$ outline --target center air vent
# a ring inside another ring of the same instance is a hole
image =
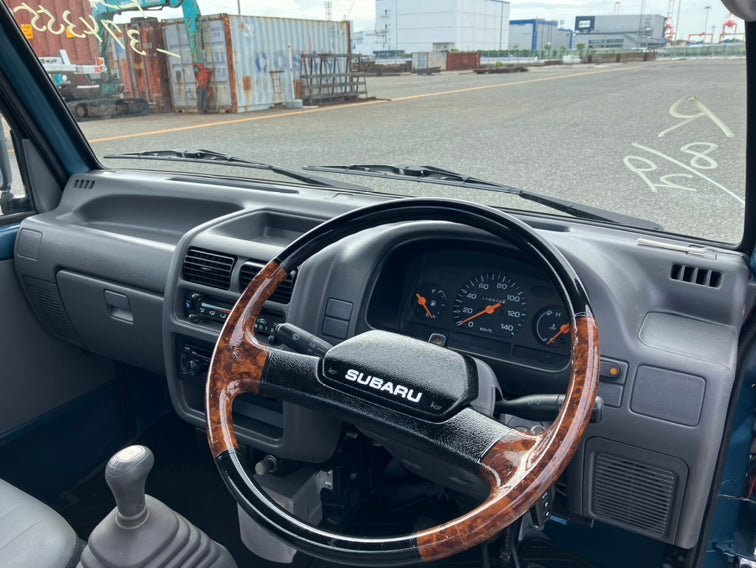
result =
[[[722,285],[723,275],[721,272],[689,265],[677,264],[673,264],[671,269],[670,276],[673,280],[685,282],[713,288],[718,288]]]
[[[235,257],[197,248],[190,248],[185,256],[183,267],[183,278],[187,281],[216,288],[225,289],[230,289],[231,275],[235,261]]]
[[[294,280],[293,275],[289,275],[277,288],[271,297],[270,300],[284,304],[288,304],[291,298],[294,284]],[[262,268],[262,264],[249,263],[242,265],[239,278],[239,285],[241,290],[245,289],[254,277]]]

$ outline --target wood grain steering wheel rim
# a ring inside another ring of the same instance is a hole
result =
[[[598,387],[599,357],[598,331],[584,288],[571,266],[554,247],[523,222],[507,214],[488,207],[453,200],[409,199],[388,202],[353,211],[320,225],[297,240],[263,268],[246,289],[229,316],[215,348],[206,389],[207,427],[210,447],[224,481],[240,505],[265,528],[298,549],[325,560],[357,566],[393,566],[426,563],[453,555],[487,541],[526,512],[563,472],[577,448],[590,418]],[[523,434],[465,408],[450,418],[434,422],[404,415],[321,384],[317,359],[268,348],[255,339],[254,324],[267,300],[289,273],[315,253],[349,235],[384,224],[420,220],[449,221],[480,229],[516,245],[533,262],[540,265],[558,288],[570,316],[572,354],[570,380],[564,405],[554,423],[540,435]],[[354,406],[374,405],[374,413],[386,428],[413,429],[418,441],[436,449],[434,439],[438,441],[438,452],[458,460],[488,482],[491,493],[481,505],[457,519],[414,534],[383,538],[364,538],[332,533],[307,525],[276,504],[245,471],[235,451],[238,446],[232,423],[233,398],[243,393],[263,394],[302,404],[329,404],[334,411],[347,412]]]

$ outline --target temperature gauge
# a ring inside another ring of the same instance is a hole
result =
[[[535,333],[540,343],[547,346],[563,346],[567,345],[570,334],[569,318],[565,309],[559,306],[549,306],[543,310],[537,315],[535,323]]]
[[[415,291],[409,301],[413,307],[415,314],[420,317],[424,317],[430,319],[437,319],[443,312],[446,306],[446,294],[440,287],[432,284],[425,284]]]

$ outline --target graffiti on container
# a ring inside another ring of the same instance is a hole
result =
[[[93,36],[100,45],[110,36],[122,49],[129,49],[142,56],[148,55],[141,44],[140,32],[136,29],[124,29],[110,19],[95,18],[91,13],[85,17],[80,16],[76,19],[72,14],[70,10],[66,10],[57,17],[49,10],[40,4],[35,8],[24,2],[13,9],[14,13],[28,13],[30,18],[30,24],[36,32],[58,35],[66,34],[71,39],[82,39]],[[105,8],[123,10],[123,6],[110,5],[100,0],[90,0],[91,7],[101,6]],[[155,51],[174,57],[180,58],[180,54],[155,47]],[[138,1],[133,1],[133,9],[146,14]]]
[[[263,53],[258,53],[255,60],[257,71],[261,73],[267,72],[267,54]]]
[[[692,141],[679,146],[679,159],[652,147],[635,142],[630,144],[644,155],[628,155],[623,158],[624,165],[632,172],[639,176],[652,192],[657,193],[662,190],[697,192],[702,185],[718,189],[738,202],[740,206],[744,206],[744,199],[714,179],[712,175],[719,165],[713,154],[721,148],[717,143],[709,141]],[[658,133],[658,138],[663,138],[673,132],[702,120],[709,120],[717,129],[717,135],[731,138],[735,136],[731,129],[710,109],[695,97],[691,96],[676,101],[669,109],[669,114],[680,122]],[[659,163],[673,166],[673,172],[661,175]],[[686,105],[692,107],[692,111],[683,110]]]

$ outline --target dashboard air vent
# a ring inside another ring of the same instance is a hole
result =
[[[599,519],[635,529],[650,536],[666,537],[672,517],[672,506],[678,480],[676,475],[673,471],[637,462],[599,451],[594,460],[594,480],[592,494],[592,507],[594,515]]]
[[[269,300],[284,304],[288,304],[291,298],[294,284],[294,279],[293,275],[289,275],[277,288]],[[242,266],[240,273],[239,280],[240,289],[244,290],[255,276],[262,268],[262,264],[247,263]]]
[[[723,280],[723,274],[718,271],[688,265],[678,264],[673,264],[671,269],[670,276],[673,280],[695,284],[713,288],[719,288]]]
[[[231,275],[235,261],[235,257],[193,247],[189,249],[185,257],[183,265],[183,278],[190,282],[221,289],[230,289]]]
[[[75,178],[73,184],[74,188],[81,189],[93,189],[95,184],[95,180],[83,178]]]

